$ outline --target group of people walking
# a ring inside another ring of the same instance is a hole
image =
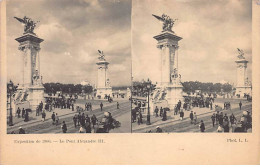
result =
[[[18,118],[22,118],[20,117],[24,118],[24,122],[28,122],[29,120],[29,114],[28,110],[25,110],[24,108],[21,110],[18,106],[16,113]],[[21,113],[22,112],[22,115]]]
[[[247,129],[252,127],[252,116],[251,116],[249,111],[244,111],[242,116],[241,117],[240,121],[237,119],[233,113],[229,116],[227,114],[223,115],[223,112],[221,112],[217,111],[216,115],[214,112],[213,115],[211,117],[213,128],[216,124],[218,126],[217,128],[217,132],[230,132],[230,128],[232,128],[232,131],[235,132],[247,132]],[[237,125],[238,123],[239,125],[239,126]]]
[[[97,125],[98,121],[98,120],[94,113],[91,118],[87,115],[86,115],[83,113],[79,112],[79,113],[74,115],[73,120],[74,126],[75,128],[80,127],[79,132],[82,133],[86,132],[87,133],[91,133],[92,128],[95,129],[93,128]]]
[[[155,116],[156,117],[161,117],[162,119],[162,121],[166,121],[167,119],[167,108],[164,108],[160,107],[160,109],[156,106],[154,110]],[[159,116],[158,114],[159,112]]]
[[[92,111],[92,103],[90,102],[88,103],[87,101],[85,104],[85,110],[88,111]]]
[[[237,120],[233,113],[229,116],[228,117],[227,113],[223,114],[223,112],[221,112],[217,111],[216,115],[214,112],[213,115],[211,117],[212,123],[212,125],[214,128],[216,124],[218,126],[217,131],[218,132],[229,132],[230,130],[230,126],[232,127],[236,122]]]
[[[72,111],[74,111],[74,107],[75,99],[71,98],[73,97],[65,98],[65,96],[61,95],[57,98],[47,98],[45,106],[45,110],[50,111],[51,111],[56,108],[67,109],[72,109]]]

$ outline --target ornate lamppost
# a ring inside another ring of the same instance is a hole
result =
[[[147,84],[148,98],[148,107],[147,120],[146,125],[151,125],[150,118],[150,101],[149,94],[150,96],[151,82],[150,84],[149,79]]]
[[[7,85],[8,92],[9,94],[9,99],[10,97],[9,101],[10,107],[9,122],[9,126],[13,126],[13,122],[12,109],[12,94],[14,90],[14,86],[12,81],[10,79],[10,81]]]

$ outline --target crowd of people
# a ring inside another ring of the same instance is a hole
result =
[[[81,133],[85,132],[90,134],[93,129],[95,133],[96,132],[108,132],[112,129],[121,126],[121,123],[113,118],[110,112],[106,112],[104,113],[109,113],[109,115],[104,115],[104,117],[100,121],[99,123],[97,118],[94,113],[90,118],[89,116],[84,114],[84,112],[92,111],[92,102],[86,102],[85,105],[85,109],[81,108],[78,107],[80,106],[75,107],[76,111],[77,109],[77,114],[74,115],[72,119],[75,127],[79,127],[79,132]],[[54,111],[56,108],[65,109],[72,109],[74,112],[74,107],[75,99],[71,98],[66,98],[62,95],[61,94],[58,98],[48,97],[44,104],[42,101],[37,105],[35,114],[42,117],[42,122],[46,121],[46,114],[48,112],[53,112],[49,114],[51,115],[47,115],[47,119],[48,117],[52,120],[52,125],[56,126],[61,125],[62,131],[64,133],[66,133],[68,129],[67,125],[65,121],[62,121],[60,124],[60,119],[58,113]],[[25,118],[25,121],[29,121],[29,110],[23,108],[22,111],[18,106],[17,113],[16,111],[18,118]],[[104,104],[100,101],[100,110],[103,111]],[[120,109],[120,107],[119,102],[116,102],[116,109]]]
[[[248,111],[243,111],[243,114],[239,121],[233,114],[233,113],[229,116],[226,114],[223,115],[223,112],[221,112],[217,111],[216,115],[214,112],[213,115],[211,117],[213,128],[216,124],[218,126],[217,131],[218,132],[230,132],[230,128],[234,129],[231,131],[236,132],[247,132],[248,128],[252,128],[252,117],[250,112]]]
[[[179,119],[182,121],[184,119],[184,115],[189,118],[191,124],[198,125],[201,132],[204,132],[206,129],[204,120],[199,120],[197,114],[194,110],[193,107],[203,108],[207,108],[212,111],[216,111],[210,117],[212,122],[213,128],[217,125],[216,132],[230,132],[231,127],[233,132],[246,132],[252,125],[252,118],[249,111],[243,113],[243,117],[242,115],[241,120],[238,121],[233,113],[228,116],[227,113],[225,115],[223,110],[231,110],[231,103],[227,101],[223,103],[224,107],[223,109],[220,105],[215,104],[215,109],[213,110],[213,106],[215,98],[211,96],[207,96],[201,95],[194,97],[186,96],[183,103],[180,99],[173,109],[173,115],[179,115]],[[143,119],[143,109],[147,109],[145,102],[137,101],[132,101],[136,106],[132,111],[132,123],[137,121],[138,125],[143,123],[142,117]],[[163,122],[167,120],[167,111],[171,109],[160,107],[156,106],[153,112],[155,117],[161,117]],[[238,104],[239,109],[242,110],[242,103],[241,100]],[[185,111],[190,111],[188,117]],[[159,130],[163,130],[160,127]],[[239,125],[236,124],[239,123]]]
[[[67,98],[66,98],[62,95],[58,98],[51,98],[53,97],[47,98],[46,103],[44,109],[49,111],[53,111],[51,110],[57,108],[66,109],[72,109],[72,111],[74,111],[74,107],[75,99],[71,97]],[[40,103],[41,107],[39,105],[39,108],[43,108],[41,104]]]

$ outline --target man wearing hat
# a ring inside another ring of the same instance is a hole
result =
[[[162,133],[162,129],[158,126],[156,128],[156,133]]]
[[[25,134],[25,132],[23,128],[21,127],[19,127],[19,134]]]

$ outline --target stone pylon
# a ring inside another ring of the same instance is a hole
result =
[[[171,108],[169,109],[173,109],[176,104],[180,101],[184,101],[183,94],[183,87],[181,83],[181,76],[178,72],[178,51],[179,47],[178,43],[182,38],[178,36],[172,31],[166,30],[168,31],[163,31],[158,35],[153,37],[157,40],[157,48],[159,48],[161,53],[160,58],[160,70],[161,76],[160,81],[154,93],[153,100],[154,102],[159,101],[166,100],[166,105],[163,105]]]
[[[239,59],[235,61],[237,65],[237,79],[236,92],[236,96],[243,98],[245,93],[246,94],[252,95],[252,89],[251,82],[249,82],[247,72],[247,66],[248,62],[244,57],[240,57]]]
[[[20,85],[17,93],[15,98],[16,103],[29,102],[29,107],[33,110],[35,110],[37,106],[40,102],[44,102],[44,88],[42,82],[42,77],[40,74],[40,57],[39,53],[41,48],[40,47],[40,43],[43,42],[43,39],[39,38],[36,34],[32,33],[24,33],[21,37],[14,39],[19,42],[19,49],[23,58],[23,80],[22,85]]]
[[[98,67],[97,78],[97,83],[96,87],[97,91],[96,96],[100,96],[102,99],[106,96],[111,96],[112,98],[112,87],[110,86],[110,82],[108,76],[108,66],[109,62],[106,61],[103,55],[102,59],[101,57],[97,63],[96,63]]]

